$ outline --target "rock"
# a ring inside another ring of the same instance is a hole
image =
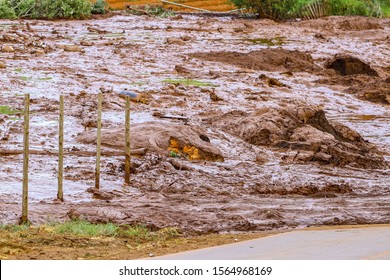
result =
[[[83,50],[84,49],[79,46],[73,45],[67,45],[64,47],[64,51],[71,52],[82,52]]]
[[[45,54],[45,51],[42,49],[35,49],[31,51],[30,50],[30,54],[35,54],[40,55]]]
[[[220,97],[213,91],[211,92],[210,93],[210,99],[215,102],[221,101],[225,100],[224,99]]]
[[[189,70],[185,67],[180,65],[176,65],[175,67],[175,71],[180,74],[189,74],[192,72]]]
[[[233,111],[220,116],[214,117],[208,120],[213,126],[242,139],[252,145],[277,147],[288,155],[283,157],[285,160],[311,162],[311,161],[339,166],[343,166],[348,165],[363,168],[386,168],[387,165],[383,157],[375,146],[366,142],[357,132],[339,123],[330,123],[326,117],[325,112],[319,107],[303,105],[290,105],[279,107],[264,107],[252,113],[240,111]],[[290,157],[289,149],[299,151],[294,156]]]
[[[86,40],[82,41],[81,40],[80,45],[85,46],[93,46],[93,43],[89,41],[84,41]]]
[[[135,124],[131,126],[131,135],[132,139],[131,144],[131,149],[145,148],[149,151],[158,153],[163,155],[170,156],[184,157],[190,160],[195,160],[218,161],[223,162],[224,158],[220,150],[210,142],[206,132],[201,128],[197,126],[177,124],[172,124],[157,122],[148,122],[140,124]],[[123,150],[125,141],[124,136],[124,128],[118,129],[103,129],[102,138],[102,145],[112,148]],[[96,141],[96,131],[87,131],[82,133],[77,137],[77,141],[88,144],[94,144]]]
[[[258,77],[262,80],[269,86],[272,87],[284,87],[291,88],[278,80],[274,78],[269,77],[264,74],[262,74]]]
[[[371,76],[379,76],[377,72],[373,69],[366,63],[355,57],[348,55],[339,54],[332,58],[326,63],[325,67],[329,69],[334,69],[338,73],[343,76],[350,75],[355,75],[359,74]]]
[[[321,69],[314,61],[313,57],[309,54],[304,52],[287,50],[280,48],[272,49],[274,48],[268,48],[244,53],[228,51],[204,52],[193,53],[189,56],[207,61],[218,62],[237,66],[243,68],[252,70],[273,71],[279,71],[283,72],[285,71],[304,72],[315,73],[321,70]]]
[[[13,52],[16,50],[11,46],[7,45],[3,45],[2,48],[2,52]]]
[[[166,43],[170,44],[181,45],[185,45],[185,43],[182,39],[172,38],[167,38],[166,41]]]
[[[377,81],[377,80],[372,81],[366,83],[362,85],[355,85],[349,88],[346,92],[353,94],[357,94],[359,98],[373,102],[386,104],[390,104],[390,76],[386,79]]]
[[[0,61],[0,69],[5,69],[7,67],[5,62]]]

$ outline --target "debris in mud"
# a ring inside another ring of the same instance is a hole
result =
[[[1,49],[2,52],[15,52],[15,51],[14,47],[13,47],[9,45],[3,45]]]
[[[354,19],[347,19],[342,21],[338,24],[338,28],[342,30],[349,31],[357,31],[368,30],[379,29],[383,29],[383,27],[372,19],[371,19],[364,17],[357,17]]]
[[[303,52],[286,50],[282,48],[272,49],[274,48],[268,48],[263,50],[253,51],[248,53],[230,52],[219,52],[197,53],[191,53],[192,57],[208,61],[220,62],[237,66],[243,68],[255,70],[274,71],[284,71],[307,72],[315,72],[321,69],[316,65],[311,55]]]
[[[156,152],[163,155],[171,155],[173,151],[177,156],[182,155],[191,160],[224,161],[224,158],[220,150],[211,143],[206,132],[199,127],[186,125],[153,122],[131,125],[131,149],[141,148],[145,148],[150,152]],[[103,129],[102,134],[102,145],[117,149],[124,150],[124,128],[122,129]],[[82,143],[96,143],[96,133],[92,132],[85,132],[78,136],[78,141]]]
[[[220,97],[216,94],[214,90],[213,89],[210,93],[210,100],[214,102],[223,101],[224,99]]]
[[[253,194],[269,194],[286,196],[287,195],[296,195],[309,196],[315,198],[334,198],[341,194],[349,194],[353,193],[353,189],[351,185],[343,183],[337,184],[328,184],[324,186],[320,186],[313,183],[297,186],[280,185],[276,186],[272,186],[265,184],[257,183],[256,185],[252,186],[250,192]]]
[[[324,111],[317,107],[304,105],[296,106],[292,105],[284,108],[280,107],[265,107],[258,110],[253,113],[248,113],[241,111],[233,111],[209,120],[213,125],[254,145],[276,147],[284,149],[298,151],[292,156],[285,156],[284,159],[288,161],[318,162],[340,166],[348,165],[357,167],[368,168],[382,168],[386,167],[386,163],[374,145],[369,144],[356,132],[345,126],[338,123],[331,124],[327,119]]]
[[[167,44],[181,45],[182,46],[186,44],[185,41],[181,40],[183,39],[173,38],[167,38],[166,41]]]
[[[377,72],[373,69],[366,63],[355,57],[348,55],[338,54],[333,58],[329,60],[326,64],[326,68],[330,69],[334,69],[339,74],[344,76],[349,75],[359,75],[357,74],[372,76],[379,76]]]
[[[389,104],[390,104],[390,77],[387,78],[387,79],[379,81],[375,80],[371,82],[362,85],[350,87],[347,91],[349,93],[356,94],[359,98],[378,103]]]
[[[299,26],[312,28],[317,30],[338,31],[357,31],[374,30],[383,29],[383,28],[377,19],[358,16],[352,16],[347,18],[345,17],[334,16],[330,16],[314,20],[302,21],[297,23]]]
[[[290,88],[289,86],[281,82],[277,79],[266,76],[268,75],[262,74],[259,77],[259,79],[265,82],[268,86],[273,87],[285,87]]]
[[[79,47],[81,46],[71,45],[67,45],[65,46],[64,47],[64,51],[71,52],[83,52],[83,48]]]

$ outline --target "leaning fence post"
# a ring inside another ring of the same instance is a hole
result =
[[[130,152],[131,154],[130,147],[130,96],[126,96],[126,100],[125,117],[125,181],[126,183],[130,183],[130,171],[131,157]]]
[[[22,213],[21,222],[23,223],[27,223],[28,221],[28,180],[29,146],[29,122],[30,100],[30,94],[25,94],[24,103],[24,149],[23,156],[24,154],[23,161],[23,184],[22,207]]]
[[[58,189],[57,198],[62,201],[63,201],[63,155],[64,149],[63,151],[64,135],[64,96],[60,94],[59,119],[59,135],[58,162]]]
[[[97,129],[97,143],[96,162],[95,182],[95,186],[98,190],[100,187],[100,166],[101,146],[101,137],[102,117],[102,92],[101,90],[98,94],[98,110]]]

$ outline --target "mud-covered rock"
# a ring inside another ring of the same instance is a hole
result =
[[[379,76],[376,70],[372,69],[370,65],[362,61],[358,58],[349,55],[339,54],[333,58],[327,61],[325,66],[329,69],[334,69],[338,73],[343,76],[350,75],[359,75],[357,74],[372,76]]]
[[[253,51],[248,53],[232,52],[217,52],[193,53],[191,56],[202,60],[219,62],[229,64],[248,69],[270,71],[285,71],[310,72],[316,72],[321,68],[315,64],[311,55],[303,52],[286,50],[281,48],[273,49],[274,48],[262,49],[264,50]]]
[[[363,85],[355,86],[350,87],[347,91],[349,93],[356,94],[359,98],[378,103],[389,104],[390,104],[390,77],[387,78],[387,79],[379,81],[375,80]]]
[[[324,110],[318,107],[302,105],[298,106],[292,106],[285,107],[264,107],[252,113],[237,111],[233,111],[216,118],[209,119],[213,125],[254,145],[276,147],[283,150],[296,150],[297,152],[292,158],[288,156],[284,157],[287,161],[293,161],[318,162],[340,166],[348,165],[366,168],[382,168],[386,166],[383,158],[373,144],[368,143],[355,131],[339,123],[330,123],[326,117]]]
[[[224,161],[224,157],[218,148],[213,145],[208,137],[206,132],[198,126],[152,122],[137,124],[131,126],[131,149],[145,148],[149,151],[165,155],[176,157],[185,157],[192,160]],[[103,129],[102,134],[102,145],[113,148],[124,150],[125,146],[124,127],[117,129]],[[78,136],[78,141],[82,143],[96,143],[96,132],[91,132],[87,131]]]

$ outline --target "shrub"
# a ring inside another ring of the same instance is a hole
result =
[[[88,0],[3,0],[0,5],[0,7],[7,7],[11,8],[15,17],[33,18],[50,19],[80,19],[89,17],[91,15],[92,7],[92,3]],[[12,18],[12,12],[11,15],[6,18]]]
[[[4,18],[11,19],[16,19],[17,17],[13,8],[9,5],[8,1],[4,0],[2,1],[0,1],[0,18],[6,19]]]
[[[107,11],[109,6],[106,0],[98,0],[93,4],[92,9],[92,14],[103,14],[107,13]]]
[[[239,8],[245,8],[263,18],[282,19],[288,19],[300,16],[303,9],[309,5],[321,0],[229,0]],[[322,0],[324,7],[324,15],[353,15],[370,16],[381,17],[383,14],[382,9],[389,10],[390,0]]]

